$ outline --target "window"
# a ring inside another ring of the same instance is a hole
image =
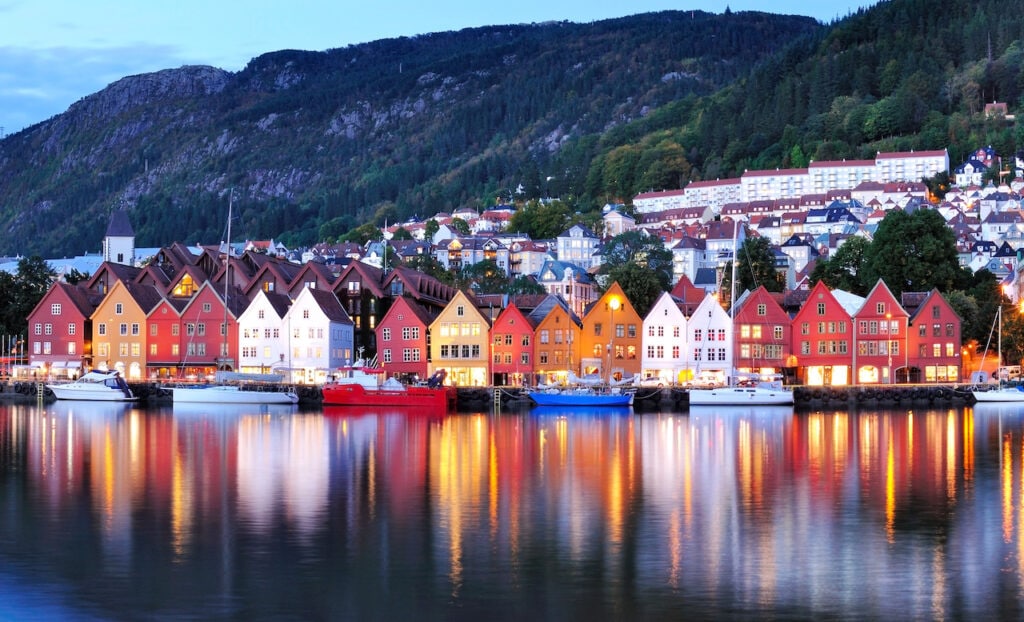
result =
[[[123,304],[121,303],[116,303],[115,306],[115,314],[119,315],[123,314]]]
[[[758,304],[757,309],[757,315],[760,316],[766,316],[767,306],[766,304]]]
[[[52,335],[53,333],[53,328],[51,323],[45,323],[44,328],[44,334],[47,335]]]
[[[34,334],[37,335],[41,335],[42,333],[42,324],[37,322],[34,326]]]
[[[932,310],[932,317],[935,319],[939,319],[941,316],[941,311],[939,306],[937,305],[933,305]]]
[[[173,357],[178,357],[180,354],[180,348],[179,344],[172,344],[171,347],[171,353]]]
[[[155,323],[151,323],[150,326],[150,336],[157,336],[158,332],[158,325]]]
[[[70,355],[75,355],[77,352],[76,343],[72,341],[67,343],[67,354]]]
[[[504,345],[509,346],[513,345],[513,335],[511,334],[505,334],[504,339]]]
[[[529,347],[530,343],[530,339],[529,335],[522,335],[521,342],[521,346],[525,347]]]
[[[539,340],[540,344],[549,344],[549,330],[544,329],[540,331]]]
[[[119,326],[119,334],[122,336],[127,336],[128,332],[128,327],[127,323],[120,323]]]
[[[404,326],[406,327],[402,327],[402,340],[408,340],[412,339],[412,327]]]
[[[880,315],[882,315],[886,313],[885,304],[884,302],[880,302],[876,303],[876,313]]]
[[[940,337],[941,335],[941,325],[939,324],[934,324],[933,327],[933,336],[936,337]]]
[[[211,303],[203,303],[202,308],[204,313],[210,313],[212,309]]]
[[[784,336],[784,326],[774,326],[773,329],[773,338],[776,340],[782,340]]]
[[[197,328],[197,334],[200,336],[205,336],[206,332],[205,325],[205,323],[198,323]]]
[[[703,333],[702,329],[695,329],[694,332],[694,341],[698,342],[703,340]]]
[[[946,326],[945,332],[945,336],[950,337],[954,336],[954,331],[955,331],[953,323],[948,323],[944,326]]]
[[[601,336],[602,332],[602,324],[599,322],[594,324],[594,335],[597,336]]]
[[[824,303],[819,302],[818,304],[817,302],[817,314],[822,316],[826,314],[826,304]]]
[[[392,353],[390,348],[385,348],[382,353],[382,358],[383,362],[387,364],[392,362]],[[442,351],[444,348],[442,346]],[[444,356],[444,354],[441,355]]]
[[[529,365],[529,354],[527,353],[521,353],[521,355],[520,364],[525,365]]]
[[[391,332],[390,328],[382,328],[381,334],[383,342],[384,341],[390,341],[391,339]]]
[[[51,315],[57,316],[61,315],[62,307],[61,303],[52,303],[51,306]]]
[[[265,310],[261,309],[259,309],[257,315],[258,315],[258,319],[265,319]]]
[[[459,317],[463,317],[465,314],[465,309],[464,305],[458,305],[456,308],[456,315]]]
[[[106,334],[106,324],[104,323],[100,323],[97,327],[97,334],[101,336],[105,336]]]
[[[131,328],[131,334],[134,336],[138,336],[140,333],[140,324],[138,323],[132,323]]]
[[[801,325],[801,334],[804,335],[808,335],[809,333],[809,323],[804,321]]]
[[[919,337],[923,337],[927,336],[927,325],[923,324],[919,324]]]
[[[141,353],[141,344],[137,343],[131,343],[131,356],[135,357],[139,357]]]

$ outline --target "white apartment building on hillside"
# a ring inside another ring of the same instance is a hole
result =
[[[829,161],[813,162],[805,169],[794,169],[747,171],[741,177],[721,180],[692,182],[683,190],[643,193],[634,197],[633,204],[638,214],[709,205],[716,214],[720,212],[723,204],[793,198],[808,194],[823,194],[831,190],[850,190],[865,182],[887,183],[904,181],[918,182],[925,177],[931,177],[941,171],[949,171],[948,150],[934,151],[878,153],[874,160]]]

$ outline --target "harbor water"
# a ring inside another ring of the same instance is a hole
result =
[[[171,407],[61,402],[45,405],[0,405],[0,619],[490,620],[655,619],[1021,619],[1024,615],[1024,405],[813,410],[784,407],[716,408],[637,413],[630,409],[523,409],[429,417],[414,413],[331,408],[309,412],[289,406]]]

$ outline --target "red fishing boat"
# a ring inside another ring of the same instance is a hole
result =
[[[384,369],[367,366],[359,360],[354,365],[341,368],[331,381],[322,388],[323,404],[331,406],[362,406],[410,408],[423,409],[425,413],[446,412],[455,405],[456,393],[454,387],[445,387],[446,370],[439,370],[423,385],[406,385],[393,378],[382,381]]]

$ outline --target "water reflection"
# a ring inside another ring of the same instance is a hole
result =
[[[356,408],[304,414],[289,406],[143,410],[131,405],[60,402],[48,407],[0,406],[0,563],[13,574],[7,584],[36,584],[41,577],[69,603],[64,617],[416,617],[671,617],[683,608],[692,615],[902,618],[1020,615],[1024,574],[1024,408],[994,404],[974,409],[794,413],[791,408],[718,408],[659,414],[557,411],[439,417]]]

